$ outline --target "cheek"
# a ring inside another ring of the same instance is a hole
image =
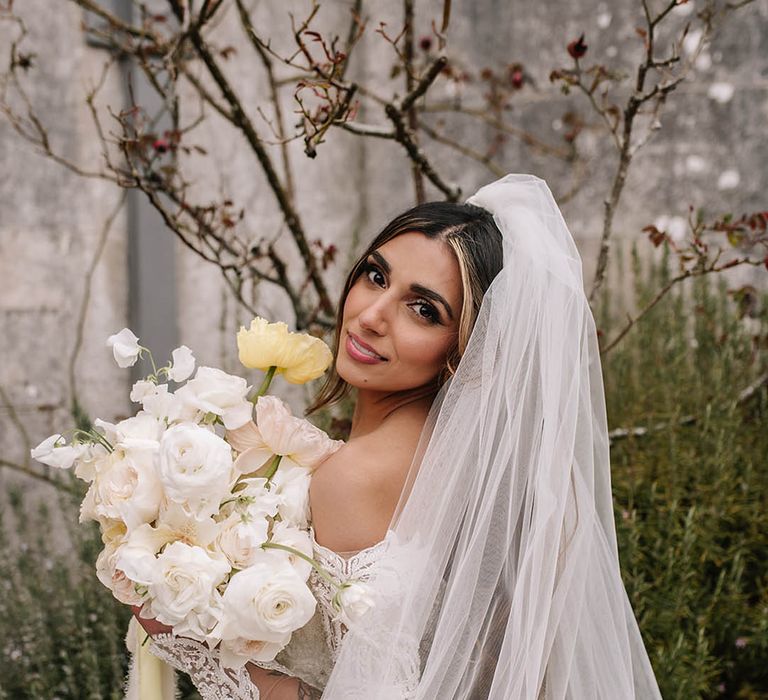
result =
[[[401,344],[400,360],[412,366],[415,371],[421,370],[431,373],[442,368],[446,360],[447,354],[452,342],[452,336],[441,335],[437,337],[433,333],[415,334],[405,342]]]

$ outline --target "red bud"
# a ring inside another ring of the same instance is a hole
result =
[[[567,46],[567,50],[570,56],[577,60],[582,57],[587,53],[588,46],[584,42],[585,36],[583,33],[578,39],[570,42]]]

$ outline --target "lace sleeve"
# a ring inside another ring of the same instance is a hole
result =
[[[191,639],[165,634],[158,634],[151,638],[150,650],[153,654],[178,670],[188,673],[203,700],[260,700],[259,689],[251,682],[249,674],[245,667],[236,670],[225,668],[220,665],[217,650],[210,650],[206,645]]]

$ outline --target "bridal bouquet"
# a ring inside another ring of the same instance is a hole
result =
[[[191,350],[184,345],[173,351],[170,365],[157,369],[150,353],[127,328],[107,340],[120,367],[129,367],[146,351],[152,363],[154,373],[134,384],[129,398],[143,407],[133,416],[115,424],[96,419],[91,431],[76,431],[69,444],[60,434],[52,435],[32,451],[32,457],[49,466],[74,470],[75,475],[90,484],[81,506],[80,521],[98,521],[104,545],[96,564],[98,578],[122,603],[142,607],[141,615],[171,626],[174,633],[219,647],[223,665],[237,669],[249,660],[270,661],[288,643],[293,632],[309,622],[317,605],[307,583],[312,567],[338,588],[334,601],[340,619],[348,625],[372,604],[363,583],[334,581],[312,558],[312,544],[308,529],[309,482],[312,470],[341,445],[306,420],[294,417],[279,398],[265,394],[275,373],[296,384],[319,377],[333,360],[326,344],[310,335],[289,332],[285,324],[256,319],[237,336],[240,361],[247,367],[266,371],[265,380],[253,396],[245,380],[212,367],[197,367]]]

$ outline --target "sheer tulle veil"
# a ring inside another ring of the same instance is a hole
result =
[[[504,266],[486,294],[468,346],[455,373],[436,398],[388,534],[389,545],[369,580],[377,603],[348,633],[322,698],[382,700],[536,699],[619,700],[661,697],[620,575],[611,496],[609,450],[602,378],[594,321],[583,290],[581,257],[546,183],[531,175],[509,175],[479,190],[468,202],[489,210],[503,235]]]

